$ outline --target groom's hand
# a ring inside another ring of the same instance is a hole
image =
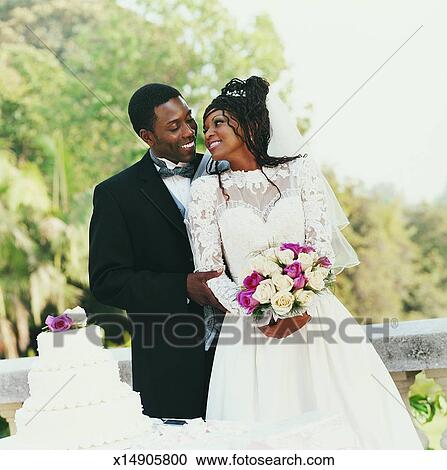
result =
[[[223,312],[227,311],[218,301],[206,283],[210,279],[220,276],[223,271],[211,271],[205,272],[189,273],[187,277],[187,297],[202,306],[209,305]]]

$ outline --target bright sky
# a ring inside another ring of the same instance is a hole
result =
[[[297,115],[303,114],[303,106],[309,102],[314,105],[311,133],[321,126],[342,103],[390,57],[419,27],[423,26],[325,127],[312,140],[312,147],[320,156],[320,161],[332,167],[340,178],[351,177],[364,181],[369,187],[381,183],[391,183],[410,202],[435,199],[443,192],[447,184],[447,29],[445,23],[447,16],[447,4],[441,0],[416,1],[412,0],[338,0],[334,2],[321,0],[243,0],[220,0],[242,23],[251,21],[257,12],[264,11],[270,15],[284,43],[286,57],[291,67],[294,84],[294,93],[291,103]]]

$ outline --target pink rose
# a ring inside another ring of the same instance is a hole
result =
[[[314,248],[308,245],[302,245],[295,243],[283,243],[279,249],[284,250],[288,249],[294,252],[295,256],[296,259],[300,253],[306,253],[308,254],[316,251],[315,250]]]
[[[293,290],[295,290],[302,289],[305,285],[306,284],[306,280],[305,276],[301,273],[294,279]]]
[[[251,275],[247,276],[243,281],[243,285],[249,290],[255,290],[258,285],[259,285],[261,281],[265,279],[262,275],[255,271],[253,271]]]
[[[44,323],[49,327],[50,331],[55,332],[60,332],[68,330],[74,323],[72,319],[66,314],[62,314],[62,315],[55,317],[48,315]]]
[[[298,261],[294,261],[293,263],[289,265],[284,268],[283,272],[293,279],[297,277],[302,273],[302,269],[301,265]]]
[[[281,251],[288,249],[292,251],[295,255],[295,259],[302,251],[302,246],[298,244],[294,243],[284,243],[280,246],[280,250],[283,250]]]
[[[248,314],[252,314],[254,310],[260,303],[252,297],[254,290],[242,290],[244,291],[240,291],[237,295],[237,300],[239,304],[240,305],[245,309],[246,309]]]
[[[312,253],[316,251],[313,247],[309,246],[302,246],[301,249],[302,247],[302,252],[307,254]]]
[[[325,268],[328,268],[332,266],[332,264],[329,258],[325,256],[320,258],[319,259],[316,263]]]

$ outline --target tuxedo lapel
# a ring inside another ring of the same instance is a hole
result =
[[[194,161],[194,173],[196,173],[203,159],[204,155],[202,154],[196,154],[196,157]]]
[[[139,176],[140,178],[140,191],[143,197],[164,216],[173,227],[181,233],[184,237],[188,238],[182,216],[178,208],[169,191],[154,166],[150,157],[149,152],[147,152],[140,162]]]

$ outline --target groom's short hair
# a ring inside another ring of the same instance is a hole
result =
[[[128,109],[128,114],[134,130],[138,136],[141,129],[145,129],[153,131],[156,116],[155,113],[155,107],[165,103],[171,99],[182,95],[177,89],[165,84],[155,83],[147,84],[138,89],[132,96],[129,102]]]

